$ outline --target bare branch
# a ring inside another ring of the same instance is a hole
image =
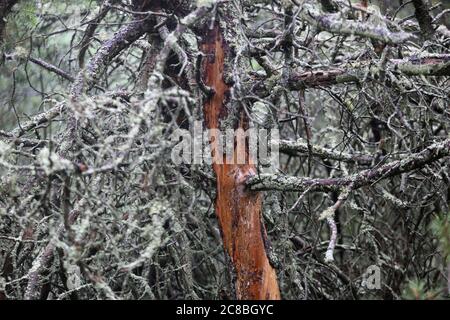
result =
[[[427,165],[450,155],[450,139],[447,139],[442,142],[436,143],[429,146],[420,152],[411,155],[404,159],[391,162],[375,169],[368,169],[354,175],[340,178],[305,178],[266,174],[262,174],[251,178],[247,181],[247,185],[253,190],[269,190],[292,191],[302,191],[309,187],[313,191],[323,191],[336,190],[351,185],[355,189],[372,184],[384,179],[422,168]]]
[[[90,61],[86,68],[81,71],[77,76],[71,92],[72,96],[76,97],[89,89],[94,85],[101,74],[102,70],[106,65],[109,62],[124,49],[130,46],[135,41],[141,37],[144,33],[151,30],[152,26],[149,20],[140,20],[138,21],[134,21],[124,26],[110,39],[105,42]]]
[[[378,40],[390,44],[398,44],[406,42],[406,41],[414,38],[413,35],[403,31],[395,32],[390,30],[385,26],[381,25],[373,25],[368,22],[364,23],[352,20],[344,19],[341,17],[340,13],[332,14],[324,14],[317,11],[316,9],[306,6],[302,13],[301,17],[310,24],[322,30],[334,33],[348,35],[356,35],[375,40]]]
[[[290,84],[293,89],[297,89],[303,87],[311,87],[356,82],[366,78],[367,72],[366,67],[372,71],[368,74],[375,74],[379,73],[377,66],[367,62],[363,62],[342,66],[338,66],[320,70],[302,71],[292,72],[290,80]],[[397,72],[409,76],[450,76],[450,55],[445,54],[432,55],[430,54],[421,56],[415,56],[403,59],[391,59],[387,61],[386,68],[388,72]]]
[[[372,163],[373,157],[369,155],[361,154],[351,154],[315,145],[311,145],[311,152],[313,156],[323,159],[328,159],[347,162],[353,162],[357,163],[361,165],[366,165]],[[287,152],[290,154],[293,152],[298,152],[302,154],[309,154],[310,151],[307,143],[300,140],[296,141],[282,140],[278,141],[279,145],[279,150]]]
[[[56,74],[71,82],[72,82],[76,79],[74,77],[63,70],[41,59],[32,57],[30,55],[29,60],[30,61],[42,67],[47,70]]]

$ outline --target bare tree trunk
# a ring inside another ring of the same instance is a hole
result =
[[[217,177],[217,193],[215,205],[225,249],[231,260],[236,278],[236,294],[238,299],[280,299],[280,294],[275,271],[269,262],[265,247],[266,232],[261,220],[261,210],[262,204],[261,193],[251,191],[245,188],[245,183],[248,178],[256,174],[256,167],[251,164],[225,164],[225,156],[222,164],[212,164]],[[223,81],[225,62],[231,60],[229,47],[225,41],[220,28],[217,23],[212,30],[206,29],[201,51],[208,57],[204,61],[205,84],[213,88],[215,92],[213,96],[207,100],[204,106],[204,114],[208,129],[218,128],[226,113],[226,104],[230,89],[229,85]],[[245,129],[248,122],[246,114],[240,110],[238,127]],[[234,150],[234,160],[236,160],[236,150]],[[245,150],[248,156],[248,145]],[[212,150],[216,149],[213,144]]]

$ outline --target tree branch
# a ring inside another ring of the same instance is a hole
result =
[[[38,58],[35,58],[30,56],[28,60],[42,67],[47,70],[56,74],[71,82],[72,82],[76,79],[74,77],[63,70],[45,61]]]
[[[101,70],[116,56],[123,50],[131,45],[135,41],[141,37],[144,33],[151,30],[152,26],[148,18],[144,20],[134,21],[124,26],[110,39],[105,42],[89,62],[85,69],[79,72],[75,80],[71,93],[73,97],[77,97],[92,87],[96,82],[101,73]]]
[[[10,132],[12,138],[17,138],[21,136],[27,132],[35,128],[39,125],[50,121],[59,115],[65,110],[66,104],[60,102],[59,104],[45,112],[42,113],[35,116],[30,120],[24,123],[19,127],[17,127]]]
[[[297,141],[282,140],[278,141],[279,146],[279,150],[283,152],[298,152],[302,154],[309,154],[311,151],[311,155],[322,159],[328,159],[340,161],[357,163],[361,165],[367,165],[373,162],[373,157],[369,155],[359,154],[351,154],[343,152],[336,150],[329,149],[324,147],[315,145],[311,145],[311,150],[308,149],[308,144],[300,140]]]
[[[327,85],[339,84],[353,82],[358,82],[367,75],[367,67],[371,68],[369,73],[375,74],[379,72],[377,65],[366,62],[351,65],[331,67],[328,69],[292,72],[290,80],[291,89],[298,89],[302,87],[313,87]],[[450,54],[440,54],[438,55],[428,55],[419,57],[415,56],[403,59],[392,59],[387,61],[386,68],[388,71],[400,73],[409,76],[450,76]]]
[[[352,185],[352,190],[375,183],[382,179],[395,176],[400,174],[422,168],[427,165],[450,155],[450,139],[447,139],[442,142],[434,143],[423,150],[404,159],[391,162],[375,169],[373,168],[362,171],[360,173],[345,177],[333,178],[305,178],[289,176],[266,174],[257,175],[251,178],[247,181],[247,185],[253,190],[269,190],[292,191],[302,191],[309,187],[313,191],[326,191],[335,190]]]
[[[403,31],[395,32],[391,31],[385,26],[381,24],[373,25],[368,22],[361,22],[345,19],[342,18],[340,13],[328,14],[321,13],[311,6],[305,6],[305,10],[302,11],[301,17],[310,24],[322,30],[333,33],[351,35],[356,35],[383,42],[389,44],[400,44],[415,37],[411,34]]]
[[[84,68],[84,60],[85,54],[89,46],[89,44],[95,31],[96,30],[98,25],[106,16],[110,10],[111,6],[108,1],[105,1],[104,5],[100,11],[97,15],[89,24],[86,29],[82,39],[80,43],[80,49],[78,55],[78,60],[80,68]]]

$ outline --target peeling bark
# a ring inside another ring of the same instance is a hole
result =
[[[261,217],[262,200],[261,193],[250,191],[244,187],[247,179],[256,174],[256,166],[250,162],[242,165],[226,163],[224,156],[223,164],[214,163],[213,168],[217,177],[217,193],[215,207],[220,226],[225,250],[231,259],[236,277],[236,294],[238,299],[280,299],[280,294],[275,271],[270,264],[264,245],[265,228],[262,224]],[[209,129],[220,127],[220,122],[226,114],[226,101],[230,88],[223,80],[225,61],[229,52],[218,24],[211,30],[207,30],[202,47],[202,51],[207,57],[203,63],[205,78],[204,83],[215,90],[215,94],[205,102],[204,107],[205,122]],[[245,129],[247,122],[246,115],[241,112],[238,127]],[[232,157],[236,159],[236,149]],[[216,149],[212,144],[212,150]]]

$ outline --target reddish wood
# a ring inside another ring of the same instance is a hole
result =
[[[238,299],[280,299],[280,294],[275,271],[269,262],[264,245],[265,229],[261,220],[261,213],[262,201],[260,193],[245,189],[245,182],[248,177],[256,174],[255,165],[251,163],[242,165],[232,164],[226,164],[224,156],[223,164],[212,164],[217,178],[217,193],[215,207],[221,231],[224,247],[232,262],[236,277],[236,295]],[[204,105],[204,113],[206,125],[210,129],[219,127],[220,120],[226,116],[226,110],[225,106],[230,87],[223,81],[225,59],[228,52],[228,48],[222,36],[220,28],[216,26],[213,30],[208,30],[201,49],[206,56],[203,66],[205,77],[205,84],[213,88],[215,93]],[[238,127],[245,129],[247,121],[245,113],[241,112]],[[215,150],[214,141],[211,147]],[[232,157],[236,158],[236,151]]]

